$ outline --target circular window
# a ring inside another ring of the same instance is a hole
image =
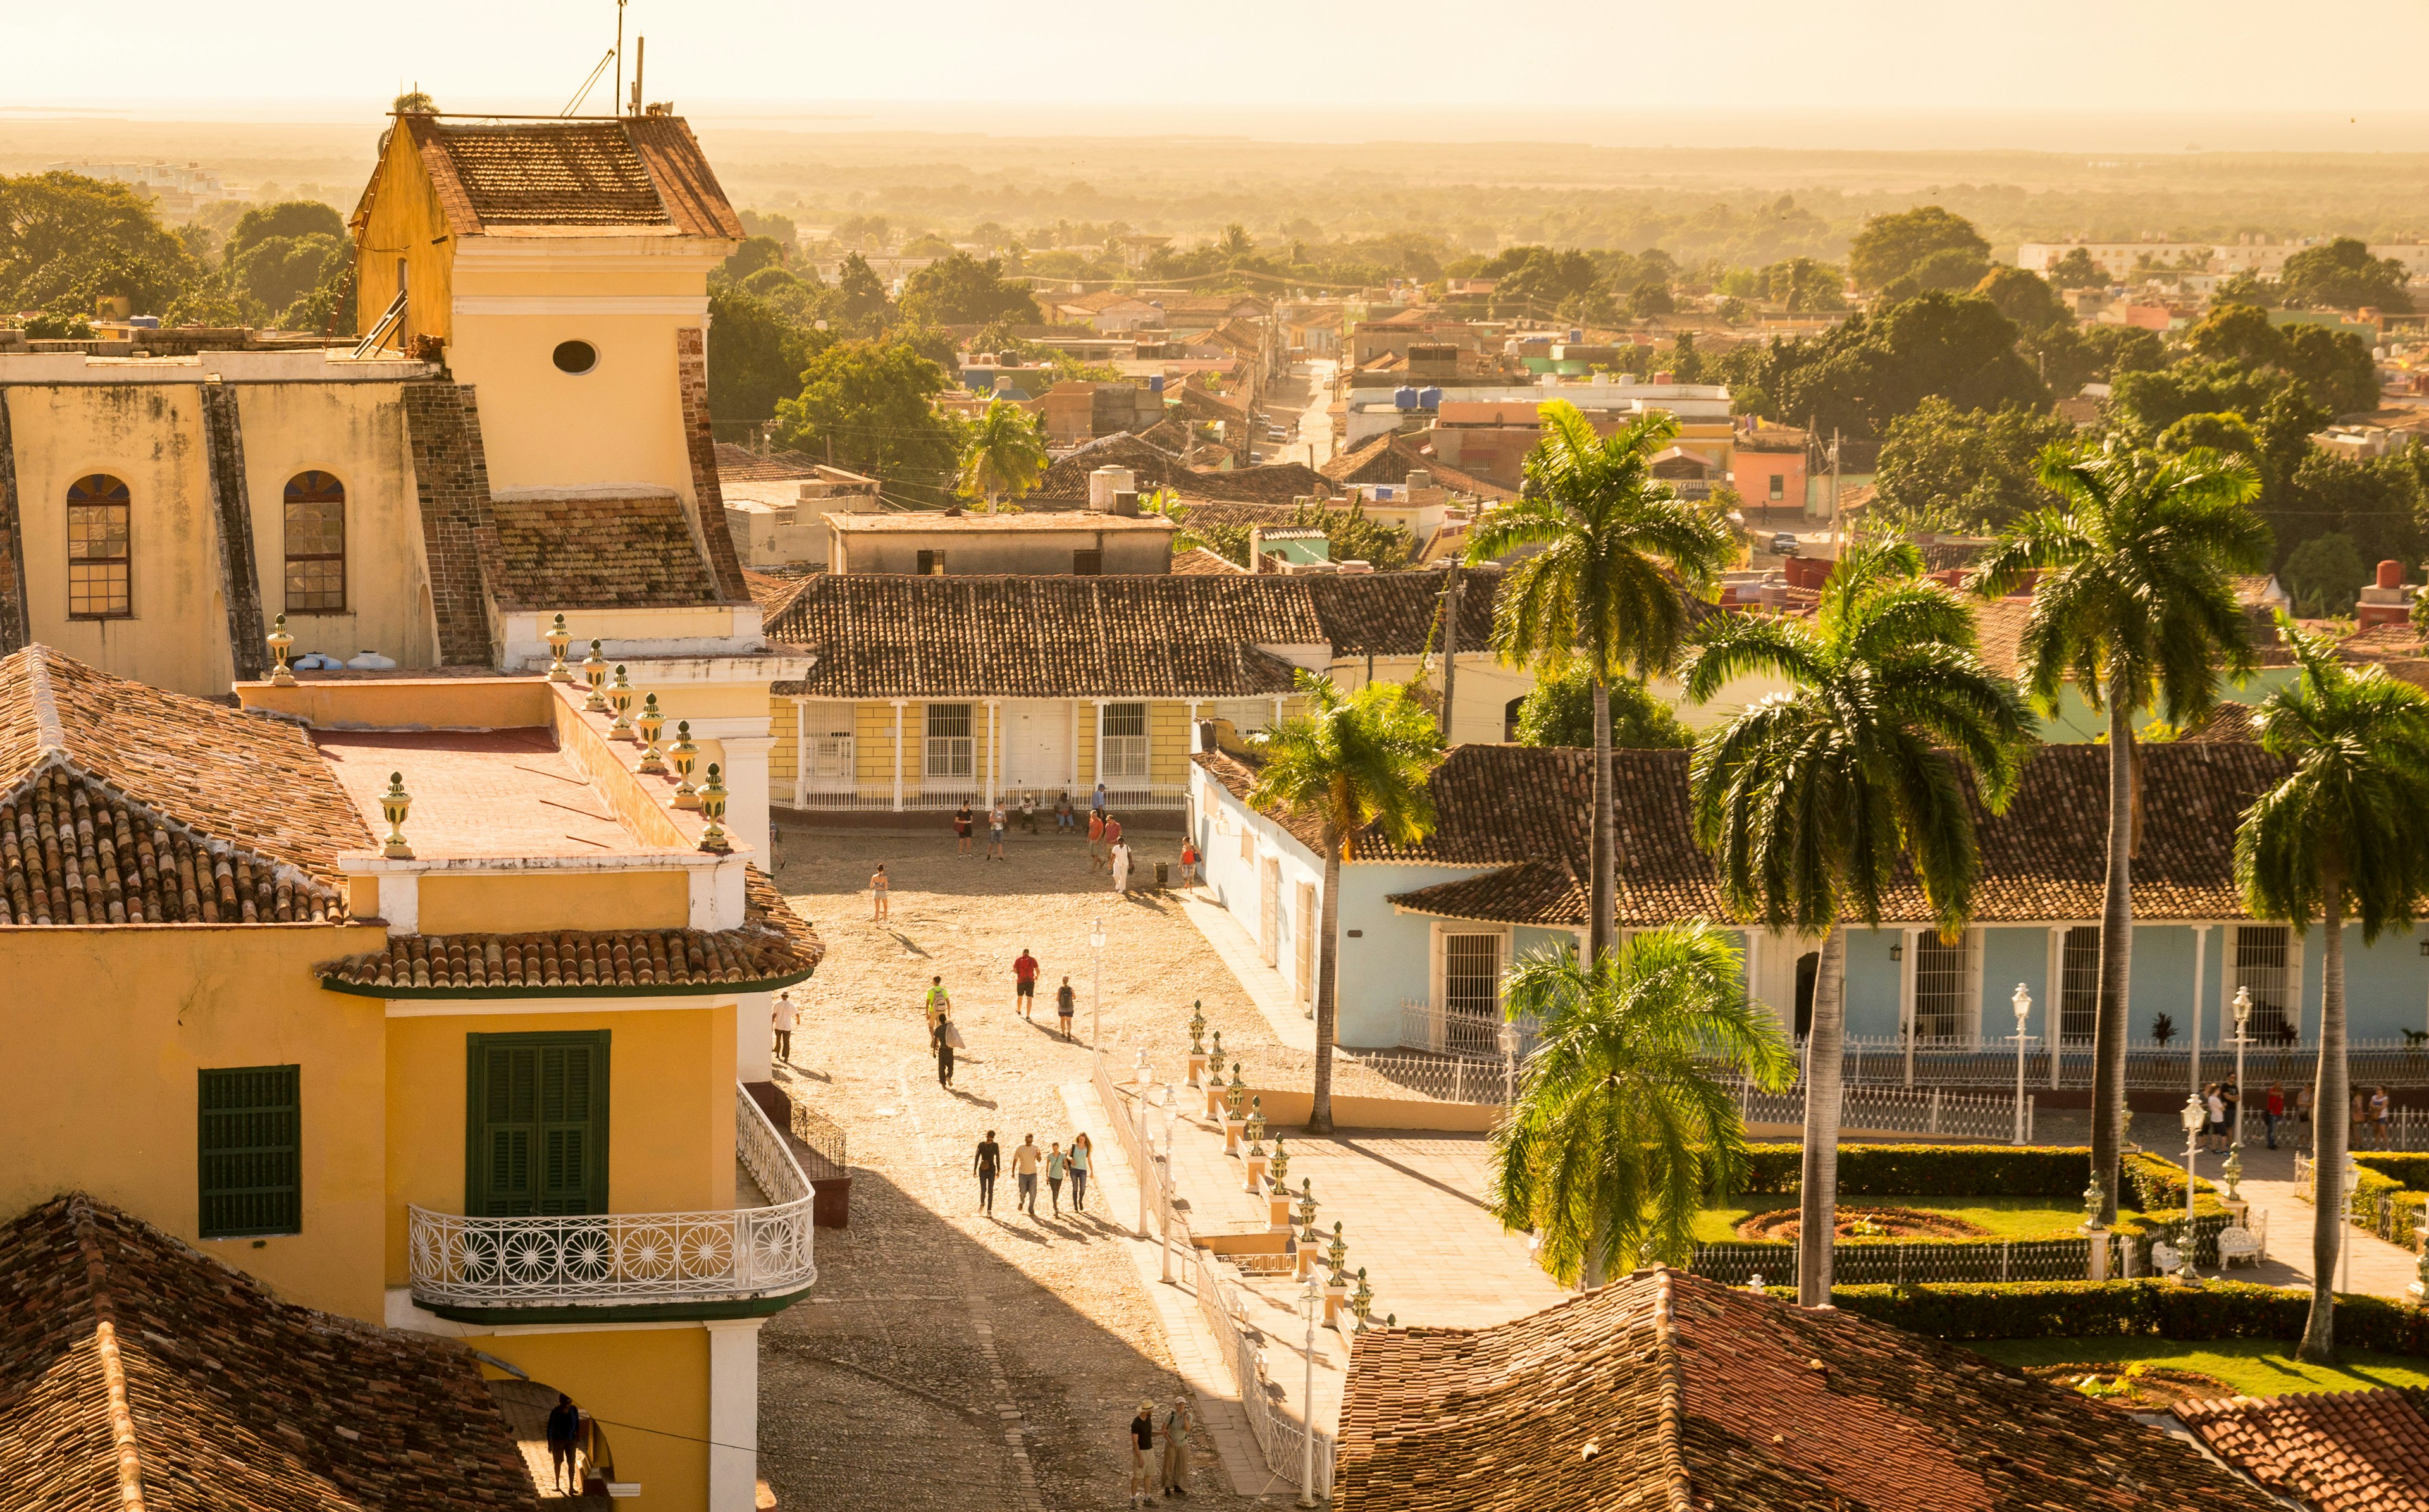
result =
[[[596,366],[598,354],[594,346],[583,340],[570,340],[557,344],[552,356],[555,367],[561,370],[572,374],[587,373]]]

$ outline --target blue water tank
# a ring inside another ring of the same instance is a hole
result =
[[[1148,392],[1155,395],[1161,395],[1165,392],[1165,380],[1162,373],[1148,377]]]
[[[1394,391],[1394,405],[1396,410],[1411,411],[1417,408],[1419,403],[1418,390],[1413,386],[1403,386]]]
[[[1443,390],[1437,386],[1429,386],[1418,393],[1417,407],[1424,410],[1438,410],[1443,397]]]
[[[1568,342],[1573,343],[1582,343],[1584,332],[1579,328],[1571,328],[1568,333]]]
[[[156,330],[159,328],[159,318],[156,316],[134,316],[127,319],[126,324],[134,328]]]

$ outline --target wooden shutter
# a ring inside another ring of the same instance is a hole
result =
[[[300,1232],[300,1066],[286,1065],[201,1070],[198,1086],[199,1234],[206,1239]]]
[[[606,1133],[607,1032],[597,1032],[471,1036],[467,1208],[473,1216],[567,1215],[607,1211]]]

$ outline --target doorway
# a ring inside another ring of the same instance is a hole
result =
[[[1070,706],[1060,701],[1018,700],[1004,704],[1004,787],[1012,793],[1033,792],[1039,796],[1042,807],[1049,807],[1054,795],[1066,790],[1072,782]]]
[[[1818,952],[1809,952],[1800,956],[1796,961],[1794,1034],[1799,1041],[1809,1037],[1820,956]]]

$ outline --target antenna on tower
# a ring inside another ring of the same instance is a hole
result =
[[[636,37],[635,68],[631,91],[629,113],[636,118],[644,113],[643,77],[646,57],[646,37]]]
[[[620,101],[623,95],[623,82],[621,58],[625,0],[617,0],[617,25],[615,49],[616,68],[615,90],[611,97],[611,103]]]

